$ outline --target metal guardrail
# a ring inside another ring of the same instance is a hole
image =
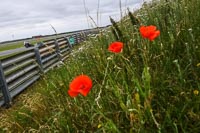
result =
[[[4,105],[8,106],[7,107],[11,105],[13,97],[17,95],[37,80],[39,79],[41,74],[47,73],[50,69],[59,64],[59,63],[67,58],[73,46],[82,42],[85,41],[90,34],[98,34],[99,31],[96,29],[90,29],[92,30],[88,30],[81,32],[80,32],[63,37],[58,38],[56,39],[48,40],[42,43],[38,44],[35,45],[35,47],[27,48],[22,48],[16,49],[7,53],[4,51],[3,55],[6,57],[0,60],[0,106]]]

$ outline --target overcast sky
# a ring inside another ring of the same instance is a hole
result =
[[[54,32],[50,25],[52,25],[56,29],[58,33],[78,30],[83,29],[90,28],[94,25],[88,15],[90,15],[93,19],[99,26],[104,26],[110,24],[109,16],[113,17],[115,20],[119,20],[120,16],[120,0],[85,0],[85,8],[84,5],[84,0],[1,0],[0,9],[0,42],[8,40],[31,37],[35,35],[39,35],[54,34]],[[121,0],[122,10],[124,11],[129,7],[132,11],[140,7],[144,0]],[[97,23],[97,12],[99,12],[99,18]]]

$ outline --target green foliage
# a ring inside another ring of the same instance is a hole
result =
[[[139,20],[134,16],[132,12],[130,12],[129,8],[128,11],[128,15],[130,19],[133,26],[135,25],[139,25]]]
[[[112,30],[114,37],[115,35],[116,41],[120,41],[126,43],[128,41],[126,37],[124,35],[121,29],[120,29],[118,25],[114,20],[114,18],[113,20],[110,16],[110,21],[112,24],[111,30]]]
[[[200,129],[200,94],[198,94],[200,83],[199,79],[200,71],[199,63],[200,59],[200,24],[200,16],[199,12],[200,0],[181,0],[167,1],[162,0],[159,2],[153,2],[149,4],[144,4],[142,9],[138,10],[134,16],[140,21],[141,25],[153,25],[157,26],[161,33],[159,37],[152,41],[142,38],[139,32],[139,25],[135,25],[131,13],[118,23],[111,19],[113,24],[112,31],[107,30],[103,32],[98,36],[90,39],[75,49],[68,60],[64,63],[63,67],[60,67],[43,76],[41,81],[31,89],[33,92],[26,94],[30,96],[26,100],[6,113],[8,115],[2,115],[0,126],[2,131],[49,132],[139,132],[143,133],[166,132],[186,132],[197,133]],[[71,98],[67,93],[70,81],[76,76],[82,74],[87,74],[93,81],[93,88],[87,97],[79,96],[75,98]],[[123,52],[118,54],[112,53],[107,50],[110,43],[115,41],[124,41],[124,47]]]

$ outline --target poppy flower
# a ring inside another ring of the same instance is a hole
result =
[[[141,26],[140,28],[140,32],[144,39],[145,38],[146,38],[150,40],[151,41],[153,41],[156,37],[160,35],[160,31],[158,30],[156,30],[156,26],[151,25],[149,26]]]
[[[121,42],[115,42],[111,43],[108,49],[110,52],[118,53],[121,52],[121,51],[123,47],[123,43]]]
[[[88,94],[92,87],[92,80],[86,75],[80,75],[73,79],[69,86],[68,94],[72,97],[76,97],[79,93],[83,95],[83,96],[87,96],[87,94]]]

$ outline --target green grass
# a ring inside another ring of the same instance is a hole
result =
[[[0,123],[1,131],[22,132],[97,132],[130,132],[153,133],[158,132],[167,133],[171,132],[180,133],[184,132],[197,133],[200,131],[200,95],[193,91],[200,91],[200,80],[199,82],[200,68],[198,64],[200,61],[200,0],[172,0],[169,2],[161,1],[146,5],[134,14],[139,20],[139,24],[133,26],[129,16],[124,17],[114,28],[118,32],[114,34],[110,31],[104,32],[97,37],[89,40],[73,51],[71,56],[65,63],[63,67],[56,68],[43,76],[41,80],[19,96],[14,103],[13,107],[7,110],[2,110]],[[93,81],[93,86],[88,96],[84,97],[80,95],[75,98],[71,98],[67,93],[70,83],[74,77],[81,74],[87,74]],[[140,25],[156,25],[161,32],[160,36],[153,41],[149,41],[141,37],[139,30]],[[124,42],[124,48],[122,53],[116,54],[111,53],[107,49],[110,43],[119,40]]]
[[[18,44],[14,44],[4,45],[0,46],[0,52],[3,51],[14,49],[18,48],[23,47],[23,43],[16,43]]]

